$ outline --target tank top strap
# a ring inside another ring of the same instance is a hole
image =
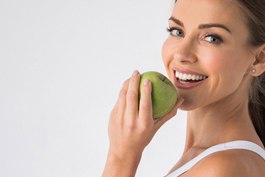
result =
[[[191,160],[167,176],[165,177],[177,177],[189,170],[191,168],[202,159],[207,156],[216,152],[225,151],[227,150],[238,149],[248,150],[253,152],[257,154],[263,158],[265,161],[265,150],[258,145],[252,142],[248,141],[240,140],[236,140],[238,141],[232,141],[216,145],[213,146],[207,149]]]

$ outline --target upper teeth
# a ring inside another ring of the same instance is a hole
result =
[[[188,74],[184,73],[176,72],[175,75],[178,79],[183,80],[203,80],[207,78],[207,76],[199,75]]]

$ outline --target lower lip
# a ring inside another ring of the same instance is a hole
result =
[[[190,89],[198,86],[203,83],[206,79],[201,81],[195,82],[185,82],[181,81],[175,77],[174,82],[175,86],[180,89]]]

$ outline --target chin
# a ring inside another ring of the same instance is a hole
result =
[[[190,106],[182,105],[179,107],[179,110],[184,111],[191,111],[195,109]]]
[[[192,99],[190,99],[184,96],[183,99],[184,97],[184,102],[180,105],[179,110],[186,111],[191,111],[199,108],[201,106],[198,106],[198,103],[194,103],[196,102]]]
[[[189,111],[192,110],[192,107],[190,103],[189,105],[185,99],[184,98],[184,102],[179,106],[179,110],[185,111]]]

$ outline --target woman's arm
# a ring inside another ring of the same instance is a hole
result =
[[[128,154],[128,156],[123,157],[119,157],[109,152],[106,163],[105,168],[103,173],[103,177],[134,177],[139,163],[141,158],[141,155],[132,155]]]

